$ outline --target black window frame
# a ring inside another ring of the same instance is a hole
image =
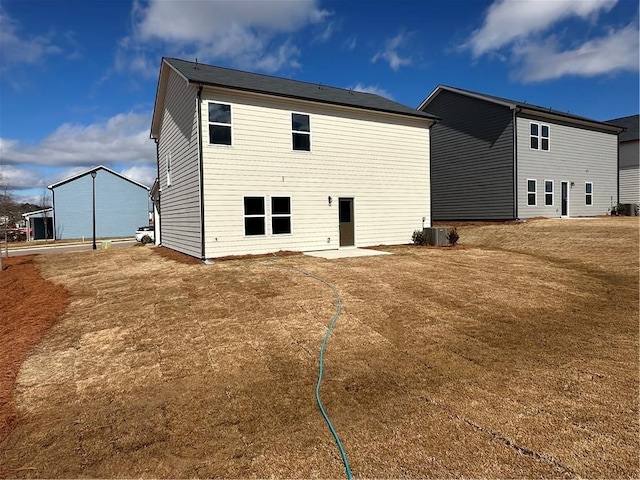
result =
[[[304,151],[311,152],[311,117],[309,114],[296,112],[291,112],[292,147],[292,151]],[[306,130],[304,129],[296,128],[300,125],[296,121],[296,116],[301,117],[306,117]]]
[[[209,138],[209,145],[216,145],[233,146],[233,130],[232,126],[233,120],[232,105],[224,102],[210,101],[208,103],[208,116]],[[228,107],[228,122],[224,121],[214,120],[211,119],[212,111],[211,105],[219,105]],[[228,141],[221,142],[215,141],[212,134],[215,130],[224,131],[228,131]]]
[[[244,236],[262,236],[266,235],[266,219],[265,196],[243,196],[243,214]],[[252,205],[248,205],[247,200],[260,200],[262,204],[261,212],[256,213]],[[261,231],[254,232],[252,229],[259,223],[255,220],[261,219]]]
[[[279,196],[272,196],[270,204],[271,204],[271,231],[272,235],[286,235],[292,233],[291,210],[291,197],[278,195]],[[286,199],[287,203],[287,210],[279,208],[281,205],[276,208],[276,202],[281,201]],[[288,227],[283,229],[285,225]]]

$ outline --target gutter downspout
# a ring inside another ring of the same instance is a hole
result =
[[[617,199],[616,208],[618,203],[620,203],[620,142],[619,135],[623,132],[619,132],[616,136],[617,142],[617,176],[616,174],[617,182]],[[626,129],[622,130],[626,132]]]
[[[157,197],[157,212],[160,223],[158,230],[158,238],[154,239],[157,243],[158,246],[162,246],[162,231],[161,208],[161,194],[162,190],[160,184],[159,148],[159,139],[154,137],[154,141],[156,145],[156,153],[157,175],[158,188]],[[154,205],[154,215],[156,208],[155,203],[156,203],[152,198],[152,202]],[[154,230],[155,228],[155,217],[154,219]]]
[[[201,228],[201,260],[206,261],[205,250],[205,226],[204,203],[204,177],[203,158],[202,135],[202,114],[201,109],[203,85],[199,84],[197,95],[197,121],[198,151],[199,173],[200,204]]]
[[[514,220],[518,220],[518,186],[517,163],[517,127],[516,123],[517,119],[517,114],[521,111],[521,107],[516,107],[512,110],[513,114],[512,125],[513,133],[513,185],[514,205],[513,203]]]
[[[432,188],[433,184],[432,161],[432,129],[437,122],[434,120],[432,124],[430,125],[428,130],[429,138],[429,227],[432,228],[433,226],[433,197]]]

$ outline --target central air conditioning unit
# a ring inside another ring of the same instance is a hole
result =
[[[447,236],[447,227],[430,227],[423,229],[427,244],[431,246],[447,246],[449,243]]]

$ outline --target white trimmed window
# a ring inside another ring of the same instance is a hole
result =
[[[171,186],[171,171],[172,167],[171,162],[171,154],[170,152],[165,155],[166,171],[166,180],[167,186]]]
[[[530,125],[530,148],[535,150],[539,150],[548,151],[550,146],[549,142],[550,138],[550,129],[548,125],[541,124],[532,122]]]
[[[264,197],[244,197],[244,222],[245,234],[246,236],[265,235],[265,201]]]
[[[306,151],[311,151],[310,117],[307,114],[293,113],[291,114],[292,120],[292,146],[293,150]]]
[[[527,179],[527,206],[537,206],[537,180],[533,179]]]
[[[232,145],[232,130],[231,109],[231,105],[222,103],[212,102],[208,102],[208,109],[209,133],[209,144],[228,145]]]
[[[585,206],[589,206],[593,205],[593,183],[591,182],[586,182],[585,185]]]
[[[281,234],[291,234],[291,197],[271,197],[271,218],[272,234],[276,235]]]
[[[554,204],[554,182],[551,180],[545,180],[545,205],[548,206],[553,206]]]

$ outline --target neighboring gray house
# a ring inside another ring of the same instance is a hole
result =
[[[606,123],[525,103],[456,88],[439,85],[418,108],[442,119],[432,129],[431,156],[432,218],[436,221],[477,220],[510,220],[522,218],[547,217],[590,216],[609,214],[618,197],[617,177],[618,133],[623,129]]]
[[[52,191],[53,205],[53,224],[55,239],[93,238],[93,201],[95,192],[95,208],[96,238],[133,237],[138,226],[149,225],[149,188],[104,166],[98,166],[47,187]]]
[[[619,158],[619,180],[620,188],[619,197],[619,202],[623,204],[640,204],[640,167],[639,114],[606,121],[625,129],[619,136],[620,147]]]
[[[158,241],[164,246],[201,259],[231,255],[268,253],[280,250],[309,251],[409,242],[414,231],[430,224],[429,207],[429,130],[434,121],[433,116],[376,95],[173,59],[164,57],[161,66],[150,135],[157,143],[159,184],[154,197],[160,216]]]

